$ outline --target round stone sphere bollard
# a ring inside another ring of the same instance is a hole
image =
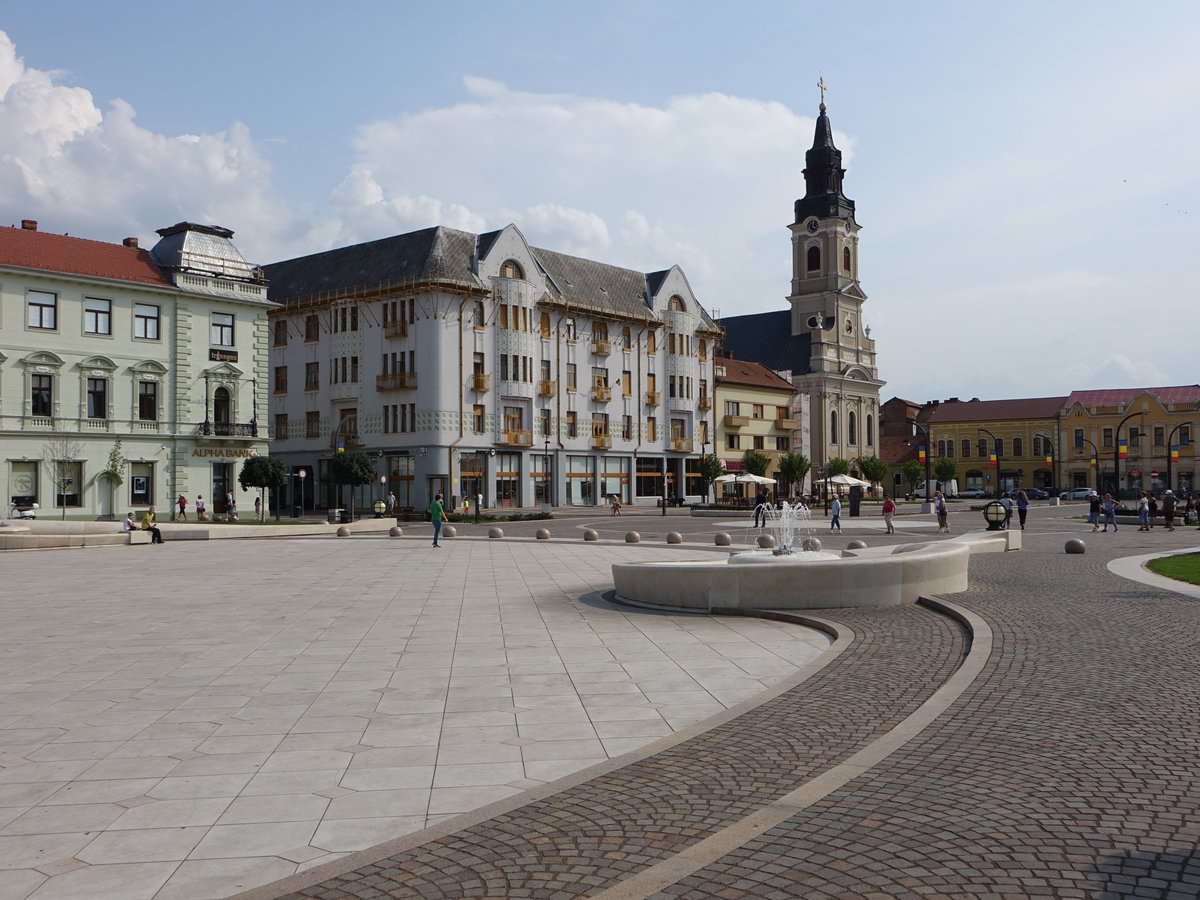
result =
[[[1073,538],[1066,541],[1064,549],[1066,554],[1084,554],[1086,551],[1086,543],[1081,539],[1077,538]]]
[[[550,534],[549,530],[544,528],[539,528],[535,533],[535,538],[538,540],[547,540],[550,538]]]
[[[776,547],[776,541],[774,536],[764,534],[757,537],[756,542],[758,547],[764,549],[772,549]]]
[[[450,525],[445,525],[441,532],[441,536],[445,538],[453,538],[457,536],[457,531],[455,527]]]
[[[666,542],[669,544],[681,544],[683,541],[682,536],[676,532],[669,532],[666,536]]]
[[[810,536],[804,538],[801,543],[801,547],[803,551],[808,552],[820,551],[822,548],[822,543],[818,538]]]
[[[594,530],[590,529],[585,529],[583,532],[583,539],[586,541],[597,541],[599,537],[598,533]]]
[[[866,549],[868,546],[865,541],[855,539],[848,542],[847,547],[848,550],[853,550]]]
[[[504,537],[504,531],[499,527],[492,526],[494,527],[489,528],[488,535],[489,539],[498,539]]]
[[[714,542],[716,546],[732,546],[732,537],[727,533],[721,532],[714,535]]]
[[[403,533],[402,529],[398,526],[392,526],[389,530],[389,536],[394,537],[401,537]]]
[[[348,537],[351,533],[350,529],[346,526],[339,526],[336,531],[336,535],[339,537]]]
[[[640,542],[641,538],[639,533],[635,531],[631,531],[626,533],[625,538],[626,543],[636,543]]]

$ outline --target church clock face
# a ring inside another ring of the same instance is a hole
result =
[[[816,233],[819,228],[819,224],[817,220],[813,219],[807,223],[807,229],[809,233]]]

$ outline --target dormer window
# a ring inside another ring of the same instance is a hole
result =
[[[686,311],[686,306],[682,298],[677,295],[673,295],[669,300],[668,305],[668,309],[671,311],[681,312]]]
[[[524,279],[524,273],[522,267],[514,260],[509,259],[502,264],[500,270],[500,277],[508,279]]]
[[[813,246],[808,248],[806,256],[806,270],[810,272],[819,271],[821,267],[821,256],[819,247]]]

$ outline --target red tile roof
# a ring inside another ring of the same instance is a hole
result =
[[[783,390],[791,392],[795,390],[791,382],[760,363],[727,358],[719,358],[714,362],[717,368],[724,367],[724,374],[716,377],[717,384],[733,384]]]
[[[985,401],[974,399],[967,401],[945,401],[931,408],[927,421],[937,424],[945,424],[957,422],[992,421],[1011,419],[1055,418],[1066,403],[1066,396]]]
[[[149,252],[143,249],[21,228],[0,226],[0,265],[14,266],[51,272],[87,276],[162,286],[173,286],[152,260]]]
[[[1162,402],[1193,402],[1200,401],[1200,385],[1185,385],[1181,386],[1130,388],[1073,391],[1066,399],[1064,406],[1073,406],[1078,403],[1087,406],[1105,406],[1125,404],[1144,393],[1152,395]]]

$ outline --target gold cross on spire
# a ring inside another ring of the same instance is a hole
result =
[[[817,85],[820,90],[821,94],[820,110],[823,111],[826,109],[825,100],[825,93],[827,88],[823,81],[823,75],[819,74],[819,78]]]

